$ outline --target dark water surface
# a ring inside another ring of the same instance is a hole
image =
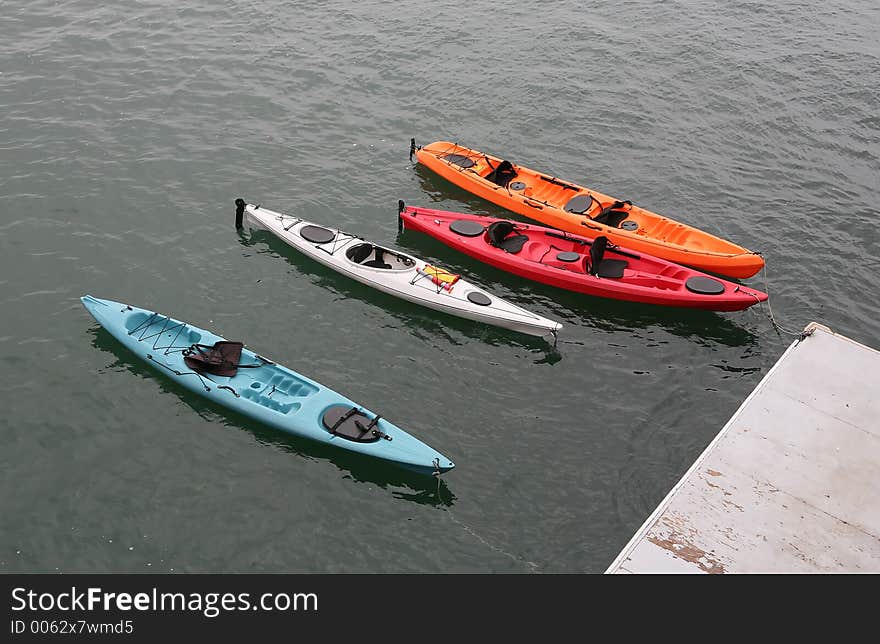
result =
[[[482,3],[225,1],[97,3],[88,1],[7,0],[0,4],[0,358],[5,374],[0,421],[0,571],[601,572],[792,340],[774,330],[763,310],[719,314],[670,310],[582,297],[505,276],[413,232],[396,237],[396,202],[494,214],[503,212],[409,164],[408,141],[455,140],[657,210],[765,253],[773,313],[782,325],[797,330],[812,319],[875,347],[880,336],[878,198],[880,167],[880,10],[874,2],[558,2],[482,9]],[[287,437],[215,407],[150,370],[99,329],[77,299],[86,293],[156,309],[235,339],[381,412],[458,463],[441,484]],[[431,313],[372,291],[306,260],[265,235],[235,232],[233,200],[239,197],[403,247],[565,325],[559,345]]]

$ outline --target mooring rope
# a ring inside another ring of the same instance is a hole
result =
[[[491,550],[519,564],[525,565],[530,572],[536,572],[540,569],[538,564],[529,560],[522,556],[518,556],[492,543],[478,533],[472,528],[460,521],[452,513],[448,508],[446,511],[451,521],[460,527],[467,533]]]
[[[472,528],[457,519],[453,514],[451,510],[447,508],[446,511],[451,521],[460,527],[466,532],[491,550],[504,556],[518,563],[523,563],[532,572],[538,572],[539,565],[521,556],[517,556],[491,543],[479,534]],[[434,475],[437,481],[436,496],[438,501],[443,502],[441,494],[441,477],[439,473],[439,459],[435,459],[434,464],[437,469]]]
[[[764,289],[768,296],[766,301],[767,315],[771,323],[777,331],[780,331],[789,335],[800,337],[802,339],[808,335],[801,331],[794,331],[786,328],[778,323],[772,311],[772,307],[770,303],[771,298],[770,297],[766,265],[765,261],[762,272],[764,283]],[[753,293],[748,293],[751,295],[758,301],[758,299]]]

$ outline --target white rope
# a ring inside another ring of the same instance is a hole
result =
[[[452,513],[450,509],[446,509],[447,513],[451,521],[456,524],[469,534],[491,550],[504,556],[518,563],[523,563],[532,572],[537,572],[539,568],[538,564],[528,560],[523,557],[515,555],[491,543],[471,528],[457,519]],[[439,468],[439,459],[435,459],[433,463],[436,469],[434,475],[437,480],[437,485],[436,494],[438,502],[443,503],[441,495],[441,478]]]
[[[537,572],[539,568],[538,564],[524,558],[525,557],[515,555],[491,543],[486,539],[480,535],[474,530],[454,517],[451,512],[447,508],[447,513],[451,521],[459,526],[466,532],[492,551],[504,556],[519,564],[524,564],[530,572]]]
[[[767,274],[766,260],[762,270],[764,282],[764,289],[768,296],[766,303],[768,317],[772,324],[777,330],[793,336],[803,336],[803,331],[793,331],[784,327],[777,322],[773,314],[770,302],[770,297]]]

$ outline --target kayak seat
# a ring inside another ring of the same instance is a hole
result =
[[[593,222],[601,223],[611,227],[618,227],[622,221],[628,218],[629,212],[620,209],[627,205],[631,205],[631,201],[616,201],[609,206],[602,209],[600,213],[593,217]]]
[[[383,269],[389,269],[393,267],[389,264],[384,261],[384,249],[379,247],[375,247],[375,258],[371,260],[363,262],[362,263],[363,266],[373,267]]]
[[[602,213],[593,219],[593,221],[607,225],[615,228],[619,226],[622,221],[628,218],[629,213],[625,211],[615,210],[610,210],[610,211]]]
[[[486,229],[487,240],[491,245],[502,249],[513,254],[519,253],[522,249],[525,243],[529,238],[523,234],[519,234],[509,235],[517,229],[513,222],[503,220],[492,223]]]
[[[499,165],[490,172],[485,178],[489,181],[506,188],[512,179],[516,177],[517,173],[512,164],[508,160],[503,160]]]
[[[589,257],[585,260],[587,263],[587,272],[595,276],[605,278],[620,278],[624,275],[624,270],[628,264],[626,260],[605,259],[604,254],[609,242],[606,236],[599,236],[593,240],[590,250]]]
[[[366,243],[362,243],[350,248],[346,253],[348,259],[355,263],[359,264],[363,262],[372,254],[373,250],[372,244]]]
[[[519,234],[505,238],[498,246],[507,252],[513,254],[520,252],[523,246],[528,239],[527,235]]]
[[[236,375],[243,347],[243,342],[225,341],[218,341],[214,345],[194,344],[183,352],[185,364],[194,371],[220,376],[231,377]]]

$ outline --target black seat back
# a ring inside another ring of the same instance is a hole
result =
[[[622,209],[627,205],[632,206],[631,201],[616,201],[601,210],[592,220],[598,223],[601,223],[614,228],[618,227],[621,222],[628,218],[629,212]]]
[[[599,236],[593,240],[590,250],[590,260],[589,273],[595,276],[606,278],[620,278],[624,276],[624,271],[628,264],[627,260],[609,259],[604,259],[604,255],[610,241],[604,236]]]
[[[500,248],[502,243],[507,236],[515,230],[515,226],[513,222],[504,220],[494,222],[487,227],[486,233],[490,244]]]
[[[502,220],[493,223],[489,225],[486,232],[489,243],[494,246],[502,249],[509,253],[518,253],[523,247],[525,243],[529,239],[527,235],[521,234],[509,234],[517,230],[516,226],[513,222]]]
[[[243,342],[227,341],[218,341],[214,345],[194,344],[183,352],[185,364],[194,371],[220,376],[232,377],[236,375],[243,347]]]
[[[368,243],[363,243],[349,249],[346,254],[351,261],[359,264],[365,260],[373,251],[373,245]]]
[[[593,240],[590,250],[590,273],[594,275],[598,275],[598,268],[604,256],[605,251],[607,247],[608,241],[607,237],[603,236],[599,236]]]
[[[486,179],[498,185],[506,188],[512,179],[516,177],[517,173],[511,162],[504,160],[486,176]]]
[[[390,269],[391,265],[385,262],[384,259],[385,249],[374,245],[375,253],[375,258],[371,260],[362,262],[363,266],[386,269]]]

